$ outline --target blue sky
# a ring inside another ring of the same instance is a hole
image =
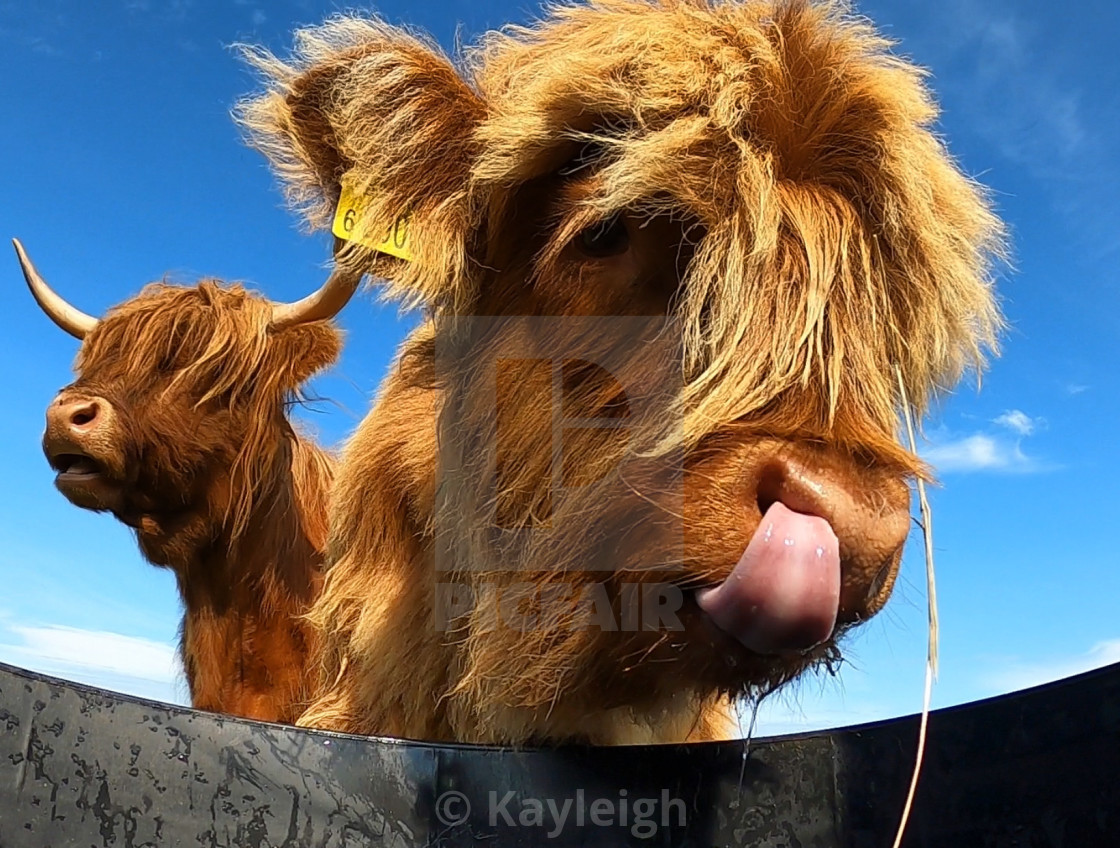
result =
[[[1058,4],[1037,0],[873,0],[858,7],[902,43],[900,50],[928,68],[945,112],[941,129],[965,169],[991,186],[1015,239],[1015,269],[999,281],[1012,330],[980,391],[965,384],[927,420],[924,452],[941,469],[941,487],[931,490],[941,619],[941,675],[934,689],[934,707],[963,703],[1120,660],[1120,563],[1113,512],[1120,469],[1117,441],[1120,319],[1120,63],[1114,57],[1120,7],[1108,0]],[[286,50],[295,25],[317,22],[342,7],[318,2],[128,0],[115,5],[72,2],[0,3],[0,71],[5,117],[0,139],[0,236],[20,236],[47,277],[80,308],[95,315],[166,273],[183,282],[207,275],[247,281],[277,299],[295,299],[321,282],[330,243],[299,232],[261,158],[241,144],[228,110],[254,84],[228,46],[243,39]],[[0,286],[0,361],[7,363],[10,389],[0,429],[6,493],[0,516],[0,660],[128,692],[185,704],[187,696],[173,649],[180,610],[173,577],[141,560],[129,531],[111,518],[78,510],[57,493],[39,446],[46,404],[69,376],[76,345],[37,311],[9,254]],[[840,726],[920,710],[925,649],[924,580],[920,536],[913,535],[900,584],[889,607],[852,639],[840,678],[810,678],[761,710],[757,730],[763,733]],[[299,414],[325,444],[336,445],[356,426],[411,320],[366,294],[340,316],[350,338],[339,366],[312,386],[325,401]],[[377,7],[388,19],[427,28],[447,47],[507,21],[524,22],[537,12],[535,2],[391,2]]]

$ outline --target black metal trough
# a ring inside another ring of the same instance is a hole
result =
[[[913,765],[918,725],[916,716],[823,732],[738,743],[544,750],[514,750],[347,736],[224,717],[117,694],[0,664],[0,848],[223,846],[258,848],[529,846],[656,846],[660,848],[891,848]],[[931,713],[925,762],[906,837],[905,846],[1064,846],[1120,846],[1120,663],[1034,689]]]

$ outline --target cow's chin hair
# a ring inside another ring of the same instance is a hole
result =
[[[199,492],[200,473],[187,476],[163,479],[156,483],[139,484],[123,495],[120,508],[114,513],[119,520],[134,529],[142,554],[153,563],[177,570],[183,570],[198,559],[214,543],[214,508],[213,485]],[[179,493],[180,499],[174,502],[146,495],[146,491]]]
[[[716,625],[690,596],[681,615],[685,630],[682,649],[676,660],[689,669],[688,674],[696,679],[703,690],[717,691],[729,698],[737,700],[757,700],[808,671],[824,667],[831,673],[835,671],[841,659],[840,644],[849,625],[839,625],[829,639],[807,650],[771,655],[758,654],[748,649]]]
[[[481,725],[508,728],[514,710],[526,710],[525,720],[557,728],[569,714],[576,729],[580,718],[619,709],[648,727],[665,726],[665,704],[693,703],[692,713],[703,715],[718,698],[758,699],[814,667],[834,669],[839,661],[838,641],[847,627],[843,622],[831,639],[806,651],[758,655],[718,628],[696,603],[695,590],[719,584],[730,575],[761,520],[757,504],[745,502],[740,467],[751,455],[751,442],[733,443],[720,463],[689,463],[689,473],[673,461],[621,458],[618,473],[550,494],[507,486],[490,487],[481,451],[463,450],[459,467],[467,473],[459,486],[449,479],[441,492],[446,499],[436,512],[437,556],[454,567],[436,572],[473,585],[476,598],[495,592],[539,592],[568,585],[574,593],[593,591],[610,604],[614,629],[568,616],[525,631],[501,621],[502,608],[490,599],[466,621],[460,657],[464,674],[457,689],[481,712]],[[676,617],[651,615],[647,603],[664,592]],[[523,528],[521,535],[493,530],[495,514],[500,525]],[[598,442],[599,456],[611,452],[606,443]],[[597,456],[589,448],[576,455]],[[520,455],[528,467],[531,453]]]
[[[680,625],[643,630],[645,609],[627,619],[626,606],[642,596],[640,588],[625,601],[618,576],[569,574],[577,593],[605,586],[615,630],[583,618],[564,619],[523,631],[489,598],[509,587],[515,594],[519,583],[540,588],[558,581],[538,575],[472,575],[476,598],[491,593],[480,610],[476,610],[466,627],[466,675],[459,687],[480,712],[481,727],[494,726],[508,732],[518,710],[524,712],[520,720],[533,727],[539,720],[554,730],[570,715],[574,732],[563,731],[566,738],[579,738],[578,722],[615,713],[629,715],[637,724],[653,727],[664,724],[666,705],[687,703],[681,714],[701,714],[719,699],[756,700],[814,667],[834,667],[840,656],[834,639],[803,652],[771,656],[756,654],[719,629],[697,605],[690,589],[678,585],[684,601],[676,614]],[[655,580],[638,580],[630,585],[656,587],[673,585]]]
[[[132,518],[140,548],[145,557],[155,564],[177,569],[197,556],[198,551],[206,545],[210,537],[209,526],[204,517],[187,512],[176,514],[151,513]]]
[[[580,716],[603,716],[612,709],[629,713],[638,724],[659,725],[665,705],[686,702],[701,706],[719,695],[750,695],[743,681],[770,687],[796,675],[812,658],[757,657],[713,628],[692,599],[692,591],[728,575],[735,562],[681,567],[680,542],[672,514],[636,494],[615,490],[609,481],[582,494],[555,500],[552,527],[532,529],[522,540],[500,547],[463,524],[443,535],[451,549],[436,551],[448,561],[473,567],[436,572],[473,586],[475,606],[465,625],[466,638],[460,649],[464,673],[457,688],[478,711],[482,727],[509,729],[513,711],[522,709],[530,726],[540,721],[552,728],[569,713],[576,728]],[[526,592],[529,615],[539,616],[524,627],[508,619]],[[447,516],[471,515],[470,491],[478,490],[469,486],[460,491],[462,498]],[[651,609],[660,593],[677,614],[659,617]],[[581,598],[575,612],[555,598]],[[554,598],[551,611],[534,606],[546,597]]]

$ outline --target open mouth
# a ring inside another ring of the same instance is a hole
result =
[[[120,506],[121,493],[118,483],[108,473],[104,466],[84,453],[61,452],[49,456],[49,463],[56,472],[55,486],[73,505],[94,510],[113,510]]]
[[[58,473],[58,480],[66,479],[74,482],[90,480],[102,476],[102,469],[94,460],[87,456],[78,454],[68,454],[64,453],[50,457],[50,464]]]
[[[729,576],[718,586],[697,591],[697,603],[716,625],[754,653],[768,655],[806,652],[832,638],[839,612],[841,584],[841,568],[838,539],[829,523],[821,517],[796,511],[776,500],[766,510],[750,542]]]

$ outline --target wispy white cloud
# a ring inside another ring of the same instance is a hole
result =
[[[1002,473],[1032,473],[1055,470],[1059,467],[1029,454],[1023,447],[1023,441],[1046,427],[1046,420],[1037,416],[1032,416],[1019,409],[1009,409],[988,422],[993,426],[964,433],[954,432],[944,427],[930,435],[928,447],[920,454],[939,473],[995,472]]]
[[[1090,386],[1077,383],[1070,383],[1066,385],[1066,392],[1071,395],[1078,395],[1090,389]]]
[[[62,51],[49,42],[45,38],[38,36],[34,36],[27,39],[27,44],[33,52],[39,53],[43,55],[54,56],[62,55]]]
[[[35,625],[0,623],[0,661],[43,673],[144,697],[183,703],[183,691],[181,667],[174,645],[112,632],[91,630],[59,625]]]
[[[955,21],[950,36],[961,58],[968,62],[967,75],[948,83],[968,106],[974,127],[987,136],[1007,158],[1034,171],[1039,176],[1052,177],[1083,168],[1086,154],[1099,152],[1100,139],[1093,129],[1093,120],[1086,113],[1084,91],[1067,80],[1047,48],[1052,46],[1034,22],[1011,4],[981,0],[957,0],[942,7]]]
[[[833,706],[811,706],[803,707],[781,700],[765,699],[754,715],[754,730],[752,739],[835,729],[893,718],[899,714],[898,709],[874,703],[840,704]],[[750,735],[752,712],[749,707],[744,706],[737,709],[740,734],[744,737]]]
[[[769,694],[756,706],[744,703],[737,706],[738,729],[742,737],[761,738],[835,729],[889,719],[915,711],[910,702],[913,693],[902,691],[893,686],[884,687],[881,682],[871,678],[857,666],[847,661],[837,675],[820,668]]]
[[[170,0],[166,4],[166,13],[169,19],[183,20],[194,4],[194,0]]]
[[[256,9],[252,12],[251,19],[253,26],[258,27],[264,24],[267,20],[267,16],[263,10],[259,9]]]
[[[37,626],[10,625],[8,629],[24,641],[17,650],[41,659],[152,680],[163,680],[173,674],[176,663],[174,647],[167,644],[105,631],[94,631],[59,625]]]
[[[1120,638],[1099,641],[1083,654],[1040,661],[1027,661],[1016,659],[1004,663],[1002,668],[985,675],[983,685],[994,693],[1000,694],[1024,689],[1076,675],[1093,669],[1120,662]]]
[[[993,420],[993,423],[1015,432],[1022,436],[1031,435],[1040,423],[1040,419],[1033,419],[1020,410],[1015,409],[1007,411]]]
[[[983,433],[978,433],[935,445],[923,452],[923,458],[940,473],[954,473],[988,471],[1028,473],[1043,470],[1042,465],[1024,453],[1018,443]]]
[[[164,0],[153,9],[152,3],[148,0],[125,0],[125,10],[134,14],[143,14],[152,13],[156,20],[175,23],[185,20],[194,4],[194,0]]]
[[[1114,100],[1093,89],[1093,75],[1084,76],[1085,63],[1074,40],[1056,41],[1046,26],[1045,17],[1031,15],[1007,0],[951,0],[931,6],[942,26],[928,28],[938,36],[928,44],[930,55],[942,57],[935,64],[952,72],[939,73],[939,89],[966,118],[970,128],[984,137],[1003,157],[1049,187],[1055,209],[1069,220],[1091,255],[1104,256],[1120,248],[1115,229],[1120,171],[1116,166],[1118,147],[1109,129],[1119,117]]]
[[[0,24],[0,42],[12,42],[19,46],[26,48],[35,53],[47,56],[61,56],[63,51],[56,46],[53,40],[49,40],[43,35],[28,31],[25,24],[13,28]],[[60,19],[60,25],[64,24],[66,20]]]

